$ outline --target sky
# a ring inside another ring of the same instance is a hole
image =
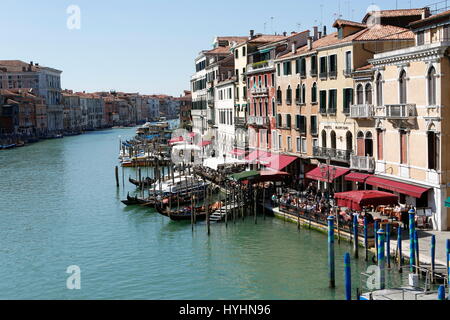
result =
[[[326,24],[329,32],[333,32],[331,25],[340,13],[342,19],[361,21],[369,6],[373,4],[383,9],[396,9],[396,1],[388,0],[371,1],[351,0],[332,1],[328,0],[294,0],[260,1],[230,0],[215,1],[197,0],[190,1],[181,0],[0,0],[0,31],[0,60],[16,60],[31,61],[63,71],[62,88],[88,92],[110,90],[151,94],[167,94],[177,96],[190,87],[190,77],[195,71],[194,59],[200,51],[210,49],[216,36],[247,36],[252,28],[257,33],[276,33],[309,30],[315,25]],[[398,8],[422,7],[434,1],[410,0],[397,0]],[[66,12],[71,5],[78,6],[80,19],[74,20],[74,11]]]

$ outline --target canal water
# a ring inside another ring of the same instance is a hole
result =
[[[229,225],[213,224],[209,239],[204,224],[197,225],[193,234],[189,223],[175,223],[151,210],[137,207],[126,207],[119,201],[135,188],[126,181],[134,172],[129,169],[125,170],[125,187],[115,188],[114,167],[118,165],[119,139],[132,136],[135,129],[115,129],[56,140],[49,140],[21,148],[0,152],[0,299],[343,299],[343,254],[352,250],[347,243],[336,244],[336,264],[337,290],[328,290],[327,269],[327,239],[325,235],[309,230],[297,231],[296,225],[272,218],[260,219],[256,226],[251,218]],[[66,284],[69,275],[66,271],[72,264],[81,268],[81,290],[68,290]],[[354,291],[359,285],[359,273],[367,268],[366,262],[352,260],[353,283]],[[394,271],[388,279],[398,281],[398,276]]]

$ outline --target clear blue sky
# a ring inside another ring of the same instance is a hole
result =
[[[165,93],[178,96],[184,89],[189,89],[189,80],[194,71],[194,59],[201,50],[210,48],[214,37],[221,35],[247,35],[250,29],[263,33],[266,21],[266,33],[304,30],[320,23],[323,15],[323,22],[331,31],[331,25],[339,10],[339,1],[311,0],[244,1],[238,0],[209,1],[203,0],[89,0],[1,0],[0,35],[0,59],[17,59],[37,62],[43,65],[63,70],[62,81],[63,88],[92,91],[113,89],[123,91],[146,93]],[[342,18],[360,21],[364,15],[368,6],[373,3],[384,9],[394,9],[396,2],[387,0],[374,1],[340,0]],[[81,30],[70,30],[65,26],[69,15],[65,12],[69,5],[78,5],[81,10]],[[434,1],[408,0],[398,0],[398,8],[421,7]],[[270,17],[274,17],[272,30]]]

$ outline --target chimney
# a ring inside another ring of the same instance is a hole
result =
[[[250,30],[250,34],[249,38],[250,40],[254,38],[254,30]]]
[[[323,36],[326,36],[327,34],[327,28],[325,25],[323,28]]]
[[[292,31],[291,34],[292,35],[296,34],[296,32],[294,31]]]
[[[283,32],[283,36],[287,37],[285,36],[287,36],[287,32]]]
[[[33,66],[33,61],[30,61],[30,66]]]
[[[318,39],[321,39],[322,37],[322,33],[320,30],[318,33]]]
[[[307,41],[308,49],[308,50],[312,50],[313,39],[312,37],[308,37]]]
[[[315,26],[313,27],[314,31],[313,37],[314,41],[318,39],[318,26]]]
[[[292,53],[295,53],[296,51],[296,44],[295,40],[292,44]]]

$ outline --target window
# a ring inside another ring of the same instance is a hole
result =
[[[245,57],[246,55],[246,49],[245,45],[242,49],[242,56]]]
[[[346,74],[349,74],[351,72],[352,68],[352,53],[353,52],[349,51],[347,53],[346,51],[345,60],[346,65],[345,68],[346,68],[345,70]]]
[[[301,115],[296,115],[296,118],[295,129],[299,130],[300,129]]]
[[[306,102],[306,87],[304,83],[302,86],[301,97],[301,101],[300,99],[301,104],[305,104]]]
[[[306,77],[306,60],[305,58],[301,58],[301,59],[297,61],[297,63],[300,62],[300,66],[299,71],[301,77]]]
[[[383,131],[381,130],[377,130],[377,152],[378,160],[383,160],[383,142],[384,144],[383,135]]]
[[[299,122],[300,120],[299,127],[300,131],[302,134],[306,134],[307,130],[307,118],[304,116],[300,116]]]
[[[278,87],[277,92],[277,103],[280,104],[282,103],[282,92],[280,87]]]
[[[381,74],[378,74],[376,81],[377,99],[377,106],[382,106],[383,102],[383,87],[382,78]]]
[[[327,148],[327,135],[325,130],[323,130],[321,134],[322,146],[322,148]]]
[[[407,88],[406,77],[406,73],[403,69],[401,73],[400,72],[399,83],[399,103],[402,104],[406,104],[407,100]]]
[[[292,139],[289,135],[287,138],[287,143],[288,151],[292,151],[292,141],[291,141]]]
[[[369,105],[372,105],[372,85],[369,83],[367,83],[365,89],[365,103]]]
[[[272,87],[275,87],[275,78],[274,74],[271,74],[271,83]]]
[[[268,76],[266,75],[264,75],[264,87],[268,87]]]
[[[296,146],[297,146],[296,148],[297,152],[300,152],[298,153],[302,152],[301,144],[301,140],[300,137],[297,137],[296,140]]]
[[[316,138],[315,137],[312,141],[313,150],[314,149],[316,148],[319,147],[318,139]]]
[[[337,55],[331,55],[329,58],[330,76],[332,77],[336,77],[337,75]]]
[[[419,46],[424,44],[425,42],[425,32],[423,31],[419,31],[417,34],[417,45]]]
[[[431,67],[428,73],[427,77],[428,97],[428,104],[431,105],[436,105],[436,72],[434,68],[435,67]]]
[[[438,170],[439,168],[439,154],[440,150],[439,145],[439,138],[436,132],[430,131],[427,133],[428,141],[428,169],[433,170]]]
[[[272,99],[272,116],[275,116],[276,114],[276,108],[275,101],[276,100]]]
[[[281,71],[280,68],[281,70],[280,64],[277,64],[277,75],[280,76],[281,74],[280,75]]]
[[[320,76],[323,77],[327,77],[328,70],[327,69],[327,57],[321,57],[320,60]]]
[[[343,89],[343,104],[344,102],[343,109],[343,113],[345,114],[349,114],[350,112],[350,105],[353,104],[353,89],[351,88],[345,88],[347,89]],[[361,88],[362,90],[362,86],[361,84]]]
[[[281,150],[283,145],[282,142],[282,135],[280,135],[282,134],[278,135],[278,149]]]
[[[328,113],[334,114],[336,113],[337,105],[337,90],[335,89],[331,89],[333,90],[329,90],[329,94],[328,109]]]
[[[286,91],[286,102],[289,106],[292,102],[292,90],[290,86],[289,85]]]
[[[238,59],[239,58],[239,54],[238,50],[235,50],[235,58]]]
[[[297,87],[295,93],[295,100],[297,104],[300,104],[301,99],[300,94],[300,85],[297,85]]]
[[[317,101],[317,85],[318,84],[314,83],[311,89],[311,101],[312,103],[316,103]]]
[[[286,75],[290,75],[292,74],[291,61],[287,61],[289,62],[284,62],[283,65],[283,75],[288,76]]]
[[[364,90],[362,84],[359,84],[357,87],[357,103],[358,105],[362,105],[364,102],[363,98],[364,96]]]
[[[291,126],[291,116],[292,115],[288,114],[286,116],[286,128],[289,128],[290,130]]]
[[[301,140],[301,153],[307,153],[307,142],[306,138],[302,137]]]
[[[446,41],[450,41],[450,25],[446,25],[445,27],[444,25],[443,32],[443,40]]]
[[[282,116],[283,115],[279,114],[277,116],[277,127],[281,128],[282,126]]]
[[[407,133],[404,131],[400,131],[400,160],[401,164],[407,164],[408,160],[407,140]]]
[[[320,113],[326,113],[327,106],[326,102],[327,92],[325,90],[321,90],[323,91],[320,91]]]
[[[317,56],[312,56],[311,59],[311,76],[313,76],[317,75]]]
[[[318,131],[317,124],[318,124],[317,121],[317,116],[313,115],[310,120],[311,126],[311,133],[312,135],[316,135]]]

